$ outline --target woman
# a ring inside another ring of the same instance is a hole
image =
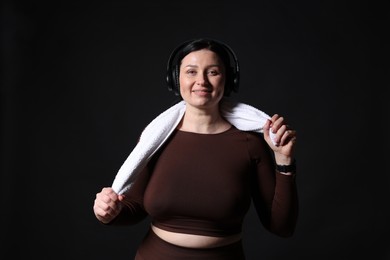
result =
[[[276,114],[267,120],[263,127],[263,134],[240,130],[229,122],[221,112],[221,104],[232,91],[237,91],[238,83],[238,63],[232,50],[226,45],[218,41],[207,39],[198,39],[185,43],[174,50],[168,63],[168,83],[171,89],[185,101],[185,112],[177,126],[167,140],[158,150],[139,174],[130,188],[123,194],[119,194],[110,187],[105,187],[96,196],[93,209],[96,217],[101,223],[112,225],[135,224],[149,215],[152,220],[150,229],[139,247],[135,259],[151,260],[180,259],[236,260],[245,259],[242,243],[242,223],[252,200],[262,224],[271,232],[282,237],[292,236],[295,228],[298,212],[298,202],[295,178],[295,167],[294,150],[297,133],[286,125],[284,118]],[[236,66],[231,66],[232,58]]]

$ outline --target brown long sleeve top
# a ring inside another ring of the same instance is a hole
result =
[[[149,215],[154,225],[162,229],[175,232],[213,236],[223,236],[235,234],[241,232],[243,221],[252,201],[259,217],[264,227],[274,234],[285,237],[292,235],[295,229],[298,213],[298,198],[295,177],[281,174],[275,170],[275,165],[272,154],[261,134],[241,131],[232,126],[229,130],[218,134],[202,134],[175,130],[161,149],[157,152],[126,194],[126,206],[119,216],[111,224],[135,223]]]

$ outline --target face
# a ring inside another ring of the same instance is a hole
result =
[[[224,92],[225,78],[225,70],[224,65],[216,53],[206,49],[196,51],[192,52],[183,58],[181,63],[179,80],[180,86],[180,92],[183,99],[189,105],[202,108],[219,105],[218,104],[223,96]]]

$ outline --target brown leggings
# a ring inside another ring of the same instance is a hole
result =
[[[160,238],[150,229],[141,243],[135,256],[135,260],[197,260],[201,259],[214,260],[245,260],[245,257],[242,244],[242,240],[229,245],[215,248],[200,249],[188,248],[174,245],[165,241]]]

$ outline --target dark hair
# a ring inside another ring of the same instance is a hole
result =
[[[174,49],[169,58],[167,68],[167,81],[169,90],[174,91],[175,95],[180,95],[179,76],[180,67],[182,59],[187,55],[192,52],[197,51],[203,49],[207,49],[217,54],[223,63],[225,68],[226,74],[225,86],[224,95],[229,96],[232,91],[236,92],[238,91],[239,75],[239,66],[237,58],[235,54],[231,48],[227,45],[221,42],[211,39],[201,38],[185,42]]]

